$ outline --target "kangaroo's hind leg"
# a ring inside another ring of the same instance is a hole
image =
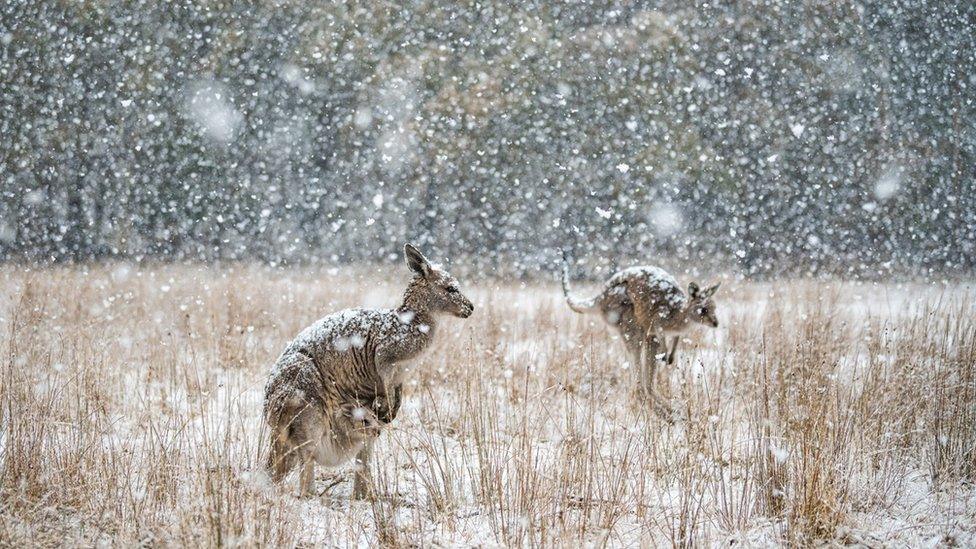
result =
[[[272,434],[272,438],[269,452],[266,467],[271,476],[272,481],[277,484],[286,476],[294,466],[296,459],[296,455],[287,440]]]
[[[655,412],[669,423],[673,422],[674,411],[668,403],[654,389],[658,351],[663,347],[665,351],[665,359],[668,359],[666,341],[663,335],[649,331],[642,342],[640,363],[642,368],[642,396],[650,402]]]
[[[269,450],[266,463],[266,469],[275,483],[279,483],[294,467],[299,460],[299,452],[294,435],[298,434],[294,426],[305,405],[293,405],[286,403],[281,405],[280,409],[273,413],[269,421],[271,426]]]
[[[292,455],[293,453],[292,463],[301,465],[298,488],[298,497],[307,497],[312,494],[312,489],[317,446],[320,444],[325,432],[327,425],[323,414],[313,406],[304,406],[294,418],[291,424],[289,441],[293,446]]]
[[[631,358],[631,361],[635,371],[637,392],[640,400],[648,400],[653,398],[654,367],[655,368],[654,356],[657,352],[657,348],[649,349],[647,331],[642,328],[635,317],[633,307],[631,306],[619,309],[619,321],[617,325]]]

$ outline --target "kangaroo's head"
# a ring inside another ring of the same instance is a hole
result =
[[[473,313],[473,303],[460,292],[458,281],[446,271],[431,264],[417,248],[410,244],[406,244],[404,248],[405,257],[409,268],[416,274],[412,290],[418,294],[417,296],[431,312],[445,312],[461,318],[468,318]]]
[[[690,320],[712,327],[718,327],[718,321],[715,309],[715,303],[712,298],[719,287],[719,283],[702,290],[697,283],[691,282],[688,288],[689,302],[687,308],[689,321]]]

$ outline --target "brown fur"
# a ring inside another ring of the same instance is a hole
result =
[[[638,390],[642,397],[649,399],[657,412],[669,418],[672,414],[671,407],[652,389],[657,357],[663,349],[663,359],[669,364],[674,362],[680,333],[695,323],[718,327],[713,298],[718,284],[701,291],[695,282],[690,283],[687,297],[670,274],[656,267],[646,266],[629,268],[614,274],[604,285],[600,293],[588,300],[581,300],[570,296],[568,264],[564,262],[563,289],[567,302],[574,311],[582,313],[599,312],[610,325],[619,331],[638,372]],[[665,338],[669,334],[673,335],[670,352]]]
[[[414,275],[405,292],[402,304],[396,309],[349,309],[326,317],[301,332],[278,359],[266,385],[264,413],[272,433],[266,468],[277,483],[299,463],[302,467],[299,485],[300,494],[307,495],[311,487],[314,463],[336,468],[354,456],[359,467],[355,477],[354,496],[360,499],[366,495],[369,459],[373,442],[384,425],[394,419],[399,408],[405,365],[428,347],[436,328],[436,317],[443,313],[465,318],[474,311],[471,302],[458,291],[457,281],[445,271],[431,265],[417,249],[408,244],[405,248],[407,262]]]

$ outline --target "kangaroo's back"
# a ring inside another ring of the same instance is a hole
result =
[[[631,306],[635,321],[645,332],[653,326],[666,326],[679,316],[686,303],[686,297],[675,279],[663,269],[653,266],[639,266],[629,268],[616,273],[607,283],[602,296],[606,296],[601,300],[609,306],[617,306],[621,301],[621,296],[625,297],[624,306]]]

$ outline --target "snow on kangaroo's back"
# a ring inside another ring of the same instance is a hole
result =
[[[405,245],[407,262],[414,275],[405,292],[402,304],[396,309],[349,309],[327,316],[300,332],[284,351],[272,370],[265,389],[264,417],[273,432],[267,465],[277,483],[298,463],[302,466],[299,488],[301,495],[310,492],[314,463],[330,467],[338,466],[355,456],[360,466],[355,476],[354,497],[365,497],[368,471],[367,467],[372,445],[382,426],[394,420],[400,404],[404,364],[428,347],[436,327],[435,317],[443,313],[465,318],[473,312],[473,304],[459,292],[457,281],[445,271],[430,264],[416,247]]]

